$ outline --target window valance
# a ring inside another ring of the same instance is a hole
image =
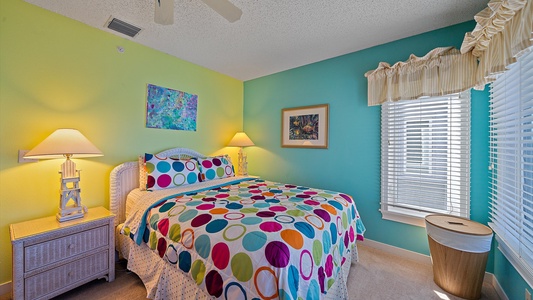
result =
[[[412,54],[406,62],[398,62],[391,66],[387,63],[383,62],[379,63],[378,68],[370,71],[365,74],[368,79],[368,106],[378,105],[389,100],[393,101],[418,99],[423,96],[437,96],[461,92],[472,87],[475,83],[475,77],[471,74],[475,74],[477,69],[477,59],[470,52],[463,54],[457,49],[453,47],[443,47],[434,49],[421,58]]]
[[[517,57],[533,45],[533,1],[523,0],[491,0],[486,8],[474,16],[477,23],[473,31],[466,34],[460,51],[452,47],[436,48],[422,57],[411,56],[406,62],[398,62],[392,66],[384,62],[379,63],[378,68],[364,74],[368,79],[368,106],[378,105],[387,101],[410,100],[425,96],[437,96],[460,92],[473,87],[477,89],[484,89],[485,84],[494,81],[497,75],[505,71],[507,66],[515,62]]]
[[[474,17],[477,23],[473,31],[466,34],[461,49],[462,53],[472,52],[474,56],[479,57],[479,67],[476,74],[476,87],[483,90],[485,84],[494,81],[497,74],[504,72],[509,65],[516,62],[516,58],[525,50],[529,47],[533,45],[532,35],[533,25],[533,6],[532,1],[524,0],[491,0],[486,8],[480,12]]]

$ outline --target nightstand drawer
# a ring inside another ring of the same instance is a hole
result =
[[[78,282],[91,277],[92,276],[108,272],[109,255],[108,251],[106,250],[58,267],[25,279],[25,299],[34,299],[39,297],[48,298],[47,295],[73,285]]]
[[[60,238],[25,247],[24,250],[24,260],[25,272],[28,272],[55,262],[61,261],[82,253],[91,251],[92,250],[109,244],[109,227],[106,225],[77,233]]]

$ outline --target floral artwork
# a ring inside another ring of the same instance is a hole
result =
[[[289,130],[289,140],[318,140],[318,136],[319,134],[318,130],[319,126],[319,114],[312,114],[310,115],[305,115],[291,116],[289,121],[290,125]]]
[[[198,96],[193,94],[149,84],[148,83],[147,90],[146,117],[146,128],[155,128],[179,130],[196,131],[197,108],[198,102]]]

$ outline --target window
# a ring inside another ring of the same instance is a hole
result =
[[[442,213],[469,218],[470,164],[470,91],[457,94],[394,102],[387,102],[382,105],[381,178],[381,211],[384,219],[394,220],[415,225],[424,226],[424,217],[430,213]]]
[[[519,57],[518,62],[509,67],[508,71],[499,76],[491,85],[490,116],[490,155],[492,174],[490,183],[491,191],[491,204],[490,225],[494,230],[502,252],[529,284],[533,286],[533,130],[533,50]]]

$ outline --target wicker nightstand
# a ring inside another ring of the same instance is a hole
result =
[[[83,218],[59,223],[54,216],[9,225],[13,252],[13,299],[47,299],[58,295],[95,279],[104,278],[111,282],[115,279],[114,250],[114,230],[113,223],[114,215],[102,207],[88,209],[88,213]]]

